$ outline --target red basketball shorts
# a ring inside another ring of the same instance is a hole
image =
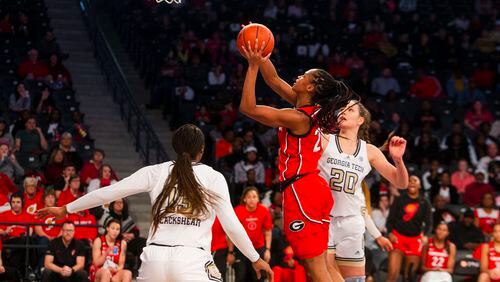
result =
[[[390,231],[397,237],[397,242],[393,243],[394,249],[398,249],[403,252],[406,256],[410,256],[412,255],[417,256],[421,256],[423,244],[421,235],[413,237],[411,237],[405,236],[399,233],[394,230]]]
[[[284,189],[283,196],[283,212],[285,236],[293,250],[296,257],[302,260],[316,257],[326,251],[328,246],[329,218],[330,212],[333,206],[333,199],[329,188],[325,180],[317,174],[311,174],[303,177],[293,183]]]

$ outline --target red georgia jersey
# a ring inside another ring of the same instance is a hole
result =
[[[496,268],[499,269],[500,269],[500,252],[497,252],[494,247],[494,242],[491,241],[489,244],[489,248],[488,257],[489,267],[487,268],[491,270]]]
[[[433,240],[433,238],[429,238],[428,243],[428,248],[426,256],[426,260],[425,267],[431,269],[437,270],[443,268],[447,268],[448,264],[449,254],[446,248],[444,247],[440,249],[435,246]],[[444,243],[448,245],[448,242]]]
[[[321,136],[319,128],[316,122],[313,122],[315,115],[319,112],[320,107],[316,105],[309,105],[307,106],[300,107],[295,110],[303,112],[311,118],[311,127],[308,133],[298,136],[291,133],[288,128],[283,127],[279,127],[278,136],[280,146],[279,153],[279,163],[278,167],[280,172],[280,181],[285,181],[290,179],[299,174],[315,173],[319,173],[318,163],[323,151],[321,144]]]

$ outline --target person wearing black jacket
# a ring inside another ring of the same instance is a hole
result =
[[[420,190],[421,186],[420,179],[416,176],[412,175],[409,179],[407,193],[395,199],[391,206],[386,225],[387,230],[389,233],[389,238],[392,242],[394,246],[394,250],[389,253],[388,264],[388,281],[397,281],[399,276],[401,265],[405,257],[404,282],[416,276],[416,272],[419,267],[422,246],[427,240],[426,234],[429,234],[432,228],[431,205],[428,200],[420,196]]]

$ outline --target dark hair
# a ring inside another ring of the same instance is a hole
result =
[[[249,192],[255,191],[260,198],[258,189],[254,186],[249,186],[245,188],[242,193],[240,200],[240,204],[244,205],[245,204],[244,199]]]
[[[434,236],[436,236],[435,232],[440,225],[445,225],[447,227],[448,231],[448,233],[450,232],[449,227],[449,226],[445,221],[441,221],[435,226],[434,231]],[[444,239],[444,245],[445,250],[449,253],[450,244],[448,240],[449,235],[445,238]]]
[[[120,227],[120,232],[117,237],[116,240],[120,240],[122,239],[122,235],[121,228],[122,226],[120,221],[114,218],[112,218],[105,224],[105,228],[104,235],[107,235],[107,228],[110,227],[111,224],[114,223],[118,224]]]
[[[105,158],[105,154],[104,150],[96,148],[95,148],[93,152],[93,156],[95,153],[99,153],[102,154],[103,158]]]
[[[65,225],[73,225],[75,228],[75,223],[71,221],[67,220],[68,221],[63,222],[61,227],[63,227]]]
[[[123,207],[122,214],[120,215],[116,214],[114,206],[116,201],[111,202],[109,206],[109,212],[112,217],[115,218],[123,220],[127,219],[129,217],[128,210],[128,204],[125,198],[120,199],[123,201]]]
[[[10,198],[9,200],[9,204],[12,204],[12,200],[15,198],[20,198],[22,203],[23,208],[24,206],[24,196],[21,191],[16,191],[18,192],[13,193]]]
[[[62,164],[63,163],[64,165],[65,161],[65,156],[64,151],[60,150],[62,149],[56,148],[51,151],[48,161],[48,164],[54,164],[54,160],[56,155],[58,152],[62,152],[63,156]]]
[[[347,105],[350,100],[360,100],[360,97],[345,83],[334,78],[327,72],[321,69],[317,69],[313,74],[312,84],[315,86],[315,94],[312,98],[312,102],[321,106],[321,109],[316,116],[315,119],[322,131],[328,133],[334,133],[337,128],[337,116],[339,112],[339,109]]]
[[[173,213],[177,213],[192,218],[204,218],[208,216],[210,211],[208,206],[214,206],[217,199],[216,195],[212,193],[200,185],[195,176],[192,166],[192,162],[198,154],[202,153],[205,145],[203,132],[196,126],[189,123],[178,128],[174,133],[172,139],[172,145],[177,155],[177,157],[173,164],[170,174],[165,183],[162,191],[155,200],[152,208],[153,226],[153,234],[155,234],[161,219]]]
[[[107,167],[109,168],[111,172],[110,179],[113,180],[113,179],[116,180],[113,175],[113,170],[111,166],[112,165],[107,164],[103,164],[100,168],[98,172],[98,178],[101,179],[102,179],[103,175],[103,170],[106,166]]]

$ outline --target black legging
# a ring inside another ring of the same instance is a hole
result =
[[[246,258],[239,250],[236,254],[237,263],[234,264],[235,274],[236,278],[235,281],[242,282],[255,282],[259,281],[260,282],[265,280],[263,275],[260,280],[257,277],[252,265],[251,261]],[[266,248],[262,247],[263,248],[256,249],[262,259],[263,259]]]
[[[216,265],[224,280],[225,278],[227,267],[226,261],[228,253],[228,249],[226,248],[224,249],[217,250],[212,253],[214,261],[214,262]]]

